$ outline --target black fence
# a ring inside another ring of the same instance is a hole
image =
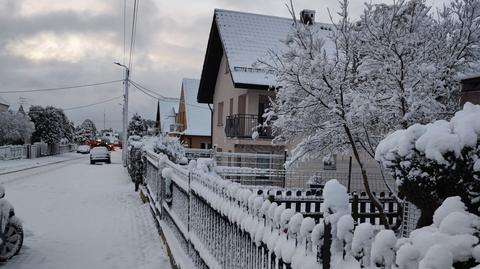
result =
[[[251,138],[255,131],[258,133],[258,138],[273,139],[272,129],[269,127],[260,126],[263,122],[263,118],[259,118],[257,115],[247,114],[237,114],[233,115],[227,116],[225,128],[225,133],[227,137],[234,138]]]

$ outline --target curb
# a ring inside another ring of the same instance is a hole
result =
[[[82,156],[82,157],[75,158],[64,160],[57,161],[43,164],[35,166],[24,168],[16,170],[0,173],[0,176],[19,172],[25,171],[37,168],[39,168],[64,162],[76,160],[84,158],[86,156]]]
[[[149,192],[145,187],[141,186],[140,185],[139,191],[140,199],[141,199],[143,203],[148,203],[152,216],[160,238],[164,245],[166,249],[165,249],[169,258],[170,264],[172,269],[181,269],[176,262],[164,233],[159,221],[157,217],[158,212],[152,209],[152,207],[150,203],[151,199],[150,193]]]

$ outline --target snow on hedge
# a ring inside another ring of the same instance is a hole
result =
[[[426,125],[415,124],[406,129],[396,131],[380,142],[376,150],[375,157],[376,159],[385,163],[389,163],[397,158],[397,156],[406,157],[413,155],[415,150],[425,154],[426,158],[435,161],[440,164],[444,164],[448,162],[444,157],[444,153],[452,152],[459,158],[461,151],[464,147],[476,147],[480,131],[480,106],[471,104],[467,102],[464,106],[463,110],[457,112],[449,122],[442,119]]]
[[[167,155],[169,159],[175,163],[186,164],[189,162],[185,156],[185,150],[182,144],[179,139],[175,137],[171,137],[167,135],[161,135],[150,137],[145,137],[142,139],[142,143],[145,149],[152,151],[158,154],[161,153]]]
[[[479,214],[480,196],[480,105],[474,105],[470,103],[466,103],[461,111],[456,112],[450,121],[441,120],[425,125],[415,124],[405,129],[395,131],[380,142],[376,150],[375,158],[385,166],[396,180],[400,194],[422,211],[418,227],[429,226],[432,222],[432,215],[435,209],[439,207],[446,198],[454,196],[459,196],[469,212]]]

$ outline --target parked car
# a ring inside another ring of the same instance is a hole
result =
[[[90,150],[90,163],[93,164],[100,161],[101,162],[111,163],[111,156],[109,151],[106,147],[102,146],[100,147],[94,147],[94,148]]]
[[[12,205],[5,199],[5,190],[3,186],[0,186],[0,262],[6,261],[14,256],[18,254],[23,244],[23,240],[24,236],[23,229],[21,222],[15,215],[14,209]]]
[[[78,146],[78,147],[76,152],[79,153],[84,154],[88,154],[90,151],[90,146],[88,145],[82,145]]]

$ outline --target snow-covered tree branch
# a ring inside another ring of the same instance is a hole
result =
[[[285,41],[285,49],[272,52],[268,60],[262,62],[277,75],[276,95],[271,108],[265,115],[275,128],[277,135],[276,140],[300,141],[294,151],[294,160],[307,156],[329,153],[351,153],[360,167],[365,188],[372,200],[376,200],[370,191],[368,179],[364,166],[363,151],[372,157],[380,140],[391,131],[419,122],[427,122],[452,115],[458,104],[459,88],[458,77],[470,69],[479,56],[477,44],[480,40],[478,0],[457,0],[435,16],[423,0],[399,1],[392,4],[366,5],[361,21],[351,22],[348,13],[348,0],[340,1],[340,22],[333,24],[333,31],[327,31],[323,24],[306,25],[296,21]],[[377,209],[383,213],[381,205],[376,201]]]

